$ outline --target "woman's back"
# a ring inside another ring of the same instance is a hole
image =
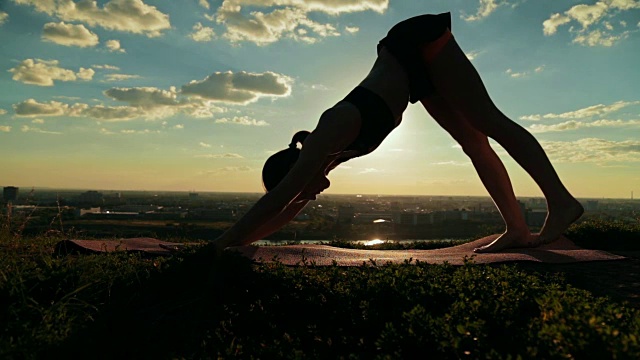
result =
[[[374,64],[373,67],[367,76],[359,85],[372,91],[384,99],[393,114],[396,121],[396,126],[400,122],[402,114],[407,107],[409,99],[409,83],[407,75],[402,66],[386,48],[382,47]]]

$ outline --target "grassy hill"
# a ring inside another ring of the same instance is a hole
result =
[[[230,252],[218,257],[191,249],[171,258],[149,258],[128,254],[89,255],[57,257],[52,253],[53,245],[62,238],[43,235],[24,239],[3,230],[0,239],[0,359],[68,357],[105,358],[411,358],[415,356],[437,358],[640,358],[640,307],[617,297],[598,297],[564,275],[572,272],[571,264],[551,272],[549,267],[512,265],[486,266],[469,263],[463,266],[412,264],[352,267],[315,267],[309,264],[291,268],[278,264],[254,264]],[[582,246],[611,250],[638,250],[640,226],[610,222],[587,222],[572,227],[567,235]],[[621,261],[615,272],[630,266],[638,267],[638,259]],[[589,263],[591,268],[612,271],[606,264]]]

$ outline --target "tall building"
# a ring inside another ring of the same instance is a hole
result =
[[[9,186],[3,188],[3,200],[6,202],[14,201],[17,199],[19,191],[19,187]]]

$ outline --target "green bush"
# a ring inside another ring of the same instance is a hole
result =
[[[3,235],[0,239],[0,352],[1,359],[60,358],[345,358],[521,358],[525,359],[578,358],[640,358],[640,311],[570,286],[559,276],[542,276],[511,265],[495,266],[475,265],[470,259],[464,266],[436,265],[410,262],[395,265],[366,263],[359,267],[317,266],[302,262],[300,266],[288,267],[278,263],[256,264],[232,252],[218,257],[192,249],[172,258],[145,259],[137,255],[122,254],[69,256],[58,258],[52,255],[53,244],[60,239],[43,237],[18,239]],[[601,231],[606,238],[618,232],[618,227],[582,225],[574,233]]]
[[[573,225],[568,229],[565,235],[579,245],[586,248],[604,250],[635,251],[640,250],[640,222],[633,223],[620,221],[588,220]]]

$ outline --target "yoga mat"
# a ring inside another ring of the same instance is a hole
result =
[[[87,254],[96,253],[105,253],[117,251],[138,252],[152,256],[164,256],[173,254],[186,245],[192,244],[176,243],[162,241],[152,238],[125,238],[127,239],[109,240],[80,240],[76,239],[70,240],[64,240],[56,244],[54,253],[62,255],[77,253]]]
[[[227,250],[238,251],[243,255],[259,262],[269,262],[278,261],[287,265],[299,265],[303,261],[317,265],[331,265],[335,262],[338,266],[359,266],[364,263],[382,265],[388,262],[395,263],[402,263],[410,259],[428,263],[441,264],[446,262],[453,265],[463,265],[465,257],[472,258],[473,262],[482,264],[521,261],[527,261],[549,263],[568,263],[592,261],[617,260],[625,259],[625,257],[598,250],[591,250],[578,247],[566,237],[562,237],[553,243],[534,248],[510,249],[499,253],[479,254],[474,253],[473,249],[491,242],[500,235],[496,234],[457,246],[431,250],[367,250],[338,248],[324,245],[253,246],[232,247]]]
[[[598,250],[583,249],[564,237],[553,243],[534,248],[513,249],[505,250],[499,253],[475,254],[472,249],[492,242],[499,235],[491,235],[462,245],[432,250],[373,250],[347,249],[321,245],[252,246],[231,247],[225,251],[236,251],[244,256],[259,262],[269,262],[278,261],[286,265],[299,265],[304,262],[319,265],[331,265],[335,262],[338,266],[359,266],[364,263],[382,265],[388,262],[395,263],[403,263],[408,260],[437,264],[446,263],[454,265],[462,265],[466,257],[477,263],[498,263],[518,261],[526,261],[550,263],[567,263],[626,259],[625,257]],[[186,245],[199,245],[166,242],[151,238],[129,238],[117,240],[65,240],[58,243],[55,250],[58,254],[81,253],[103,253],[117,251],[138,252],[152,256],[172,255]]]

